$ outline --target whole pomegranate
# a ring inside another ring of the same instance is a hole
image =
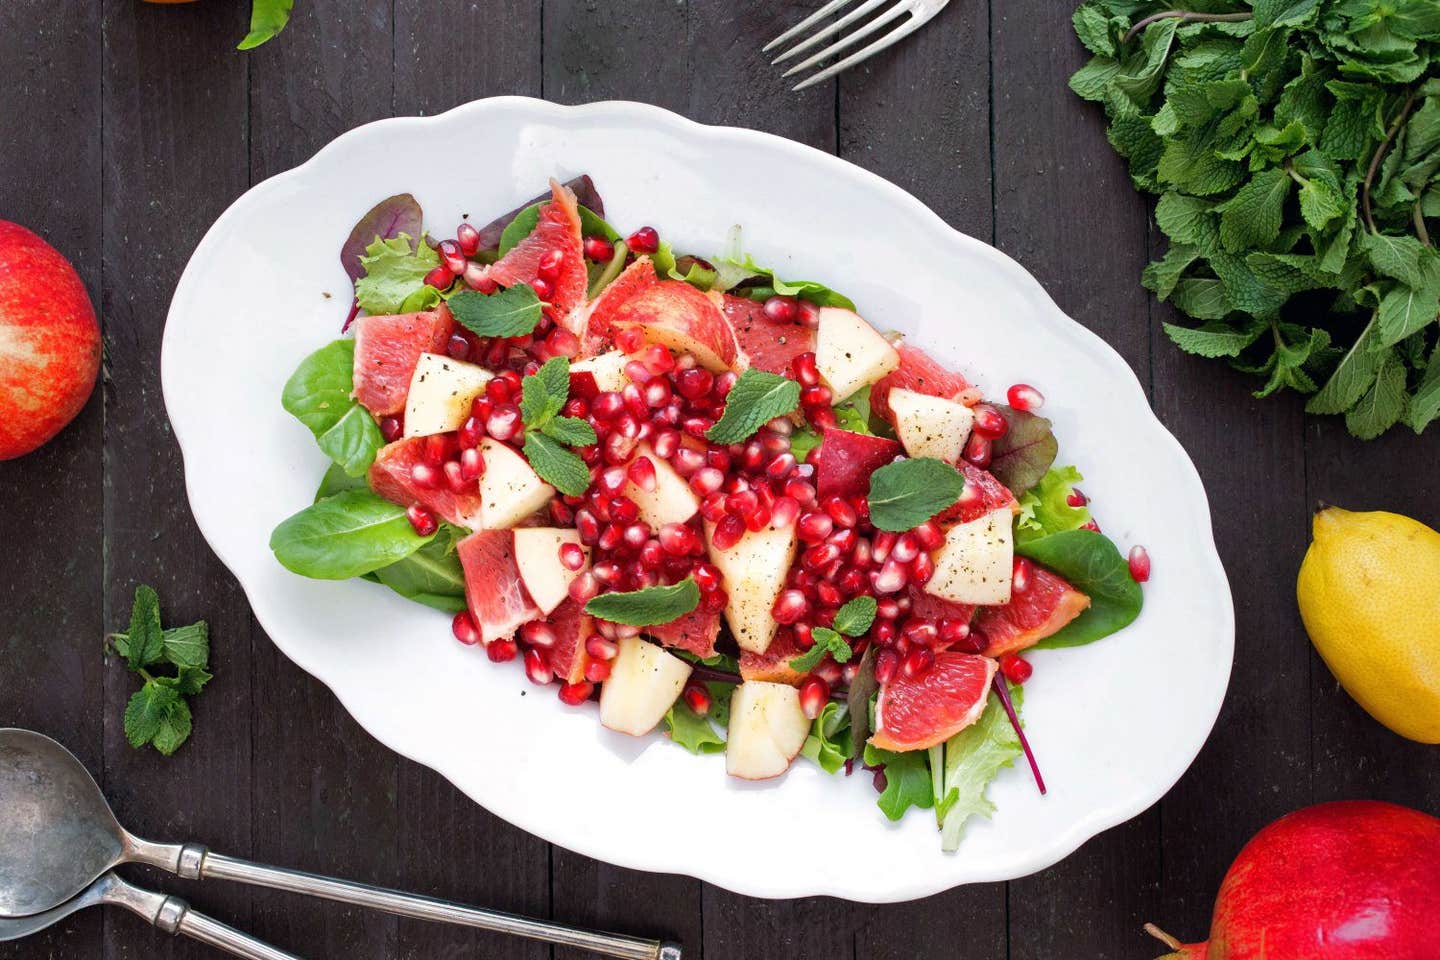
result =
[[[80,412],[93,388],[100,364],[101,346],[99,326],[85,287],[71,264],[43,239],[20,225],[0,219],[0,460],[11,459],[32,451],[53,437]]]
[[[1369,801],[1348,801],[1319,804],[1288,815],[1262,829],[1242,850],[1225,875],[1214,906],[1209,941],[1184,945],[1153,927],[1146,928],[1177,951],[1161,960],[1435,960],[1440,951],[1440,819],[1399,805]]]

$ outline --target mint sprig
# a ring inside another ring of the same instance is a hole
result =
[[[869,504],[872,525],[877,529],[895,532],[903,532],[923,523],[956,501],[965,487],[964,477],[952,466],[933,458],[910,458],[883,466],[873,472],[870,479]]]
[[[189,738],[192,727],[192,714],[186,698],[199,693],[212,676],[208,671],[208,627],[204,620],[185,626],[166,629],[162,625],[158,595],[152,588],[143,584],[137,586],[127,632],[113,634],[108,638],[115,651],[124,658],[128,669],[141,677],[145,684],[129,700],[123,716],[126,739],[135,749],[151,744],[163,755],[170,756]],[[175,674],[161,673],[171,667]]]
[[[567,447],[593,445],[599,440],[592,426],[584,419],[559,416],[569,396],[569,360],[555,356],[522,381],[521,416],[526,426],[524,453],[531,466],[541,478],[569,496],[582,496],[590,485],[590,472],[583,460]]]
[[[858,637],[870,629],[877,611],[877,601],[871,596],[858,596],[847,602],[836,613],[833,629],[817,626],[812,629],[813,646],[803,654],[789,661],[790,667],[800,673],[808,673],[816,667],[828,653],[838,665],[850,661],[853,651],[845,636]]]
[[[515,337],[532,333],[542,317],[541,303],[534,289],[527,284],[517,284],[488,295],[472,290],[463,290],[448,299],[448,306],[455,319],[468,330],[480,337]]]
[[[699,604],[700,595],[698,587],[692,578],[687,578],[673,585],[650,587],[635,591],[605,593],[591,599],[585,606],[585,612],[602,620],[633,626],[652,626],[671,622],[693,611]]]
[[[764,424],[795,409],[799,405],[800,385],[795,381],[779,375],[751,368],[742,372],[726,397],[726,403],[721,419],[706,432],[707,438],[717,443],[738,443],[748,439]]]

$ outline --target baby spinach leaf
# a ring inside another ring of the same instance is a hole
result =
[[[445,523],[430,541],[406,557],[374,571],[377,580],[403,597],[446,612],[455,613],[466,608],[465,575],[455,549],[456,541],[469,532]]]
[[[931,809],[934,803],[931,779],[927,755],[924,751],[901,753],[890,752],[867,744],[864,750],[864,764],[871,767],[883,766],[886,785],[876,803],[889,820],[898,821],[912,806],[921,809]]]
[[[277,525],[270,539],[270,547],[281,564],[293,573],[317,579],[347,579],[378,570],[412,554],[431,539],[417,535],[407,518],[405,509],[367,491],[352,490],[340,493],[311,505]]]
[[[282,393],[282,406],[310,429],[321,449],[350,476],[362,476],[368,469],[384,440],[373,418],[362,406],[351,398],[354,349],[354,340],[340,338],[309,355],[287,382]]]
[[[1014,553],[1028,558],[1065,579],[1091,599],[1091,606],[1058,632],[1040,642],[1039,646],[1045,648],[1066,647],[1087,644],[1116,632],[1133,622],[1140,613],[1143,601],[1141,588],[1130,576],[1128,562],[1108,538],[1096,531],[1075,529],[1017,543]]]
[[[849,759],[852,749],[850,719],[845,707],[836,701],[827,702],[812,724],[811,730],[802,746],[801,754],[815,763],[828,773],[835,774],[841,770]]]

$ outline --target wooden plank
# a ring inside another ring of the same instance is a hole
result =
[[[1030,270],[1068,314],[1106,339],[1148,383],[1150,348],[1147,326],[1148,295],[1137,282],[1147,254],[1145,208],[1104,137],[1102,117],[1069,93],[1065,80],[1086,59],[1070,28],[1070,6],[1035,2],[994,6],[990,34],[992,45],[996,244]],[[1153,810],[1123,826],[1093,839],[1058,866],[1009,884],[1010,957],[1111,956],[1122,945],[1135,943],[1139,925],[1149,916],[1159,875],[1159,817]],[[1068,454],[1084,466],[1083,450]],[[1034,658],[1038,670],[1045,669],[1044,655]],[[1103,499],[1095,509],[1104,525]]]
[[[98,387],[77,420],[43,448],[16,460],[0,462],[0,496],[5,503],[3,528],[10,548],[0,553],[0,608],[6,612],[1,635],[0,725],[32,728],[59,739],[98,775],[102,773],[103,697],[101,643],[105,627],[99,586],[102,573],[103,391]],[[0,92],[0,143],[6,144],[6,176],[0,179],[0,216],[33,229],[75,264],[95,304],[100,303],[101,243],[99,34],[87,23],[94,6],[86,0],[57,4],[42,0],[22,0],[0,7],[0,59],[10,67],[11,79]],[[102,934],[101,914],[90,910],[35,938],[0,946],[0,958],[52,956],[99,957]]]
[[[1315,801],[1358,798],[1388,800],[1440,815],[1440,756],[1435,747],[1408,741],[1376,722],[1343,690],[1317,653],[1311,650],[1312,765]],[[1349,436],[1339,418],[1313,418],[1306,428],[1307,507],[1321,500],[1355,511],[1382,510],[1403,514],[1440,530],[1440,481],[1432,465],[1440,462],[1440,428],[1433,427],[1419,437],[1400,425],[1379,439],[1366,443]],[[1293,576],[1301,555],[1281,569]],[[1304,646],[1306,639],[1303,629],[1296,635],[1295,646]]]
[[[541,917],[550,914],[550,856],[547,844],[488,813],[434,771],[401,758],[398,769],[399,823],[397,865],[409,888],[444,897]],[[400,115],[437,113],[471,99],[502,94],[540,95],[541,80],[540,0],[508,0],[479,7],[467,0],[398,0],[395,5],[394,112]],[[552,953],[545,944],[402,920],[399,932],[399,957],[433,960],[485,957],[489,960],[541,960]],[[442,30],[454,55],[438,62],[433,39]],[[525,683],[520,671],[514,671],[513,682]],[[454,224],[433,224],[441,232]],[[453,642],[439,635],[432,642]]]
[[[193,737],[172,759],[125,744],[120,716],[136,682],[116,665],[107,670],[105,706],[106,788],[122,822],[140,834],[162,840],[195,840],[244,856],[251,852],[251,700],[257,688],[251,656],[251,617],[243,595],[198,534],[186,501],[180,455],[166,424],[159,382],[160,344],[169,298],[190,251],[225,205],[246,187],[247,160],[245,62],[232,48],[246,27],[240,6],[209,3],[180,8],[106,0],[103,7],[104,299],[110,379],[107,401],[105,528],[105,623],[124,624],[137,580],[157,587],[167,619],[181,623],[202,617],[210,621],[215,678],[195,703]],[[162,936],[112,912],[106,919],[106,956],[209,957],[208,949]],[[251,919],[249,891],[232,885],[195,886],[166,878],[162,885],[227,921],[246,927]]]
[[[370,737],[321,683],[296,668],[257,628],[252,655],[255,675],[266,679],[253,716],[255,742],[259,745],[252,772],[254,845],[256,859],[338,876],[403,887],[407,878],[396,873],[401,825],[397,801],[397,758]],[[391,112],[392,19],[386,6],[366,3],[358,16],[355,4],[338,0],[309,0],[298,6],[282,36],[245,55],[249,70],[250,182],[257,182],[297,165],[342,132]],[[255,893],[256,931],[304,956],[394,956],[398,951],[399,921],[384,914],[282,894]],[[358,197],[357,217],[370,198]],[[317,343],[334,331],[316,330]]]
[[[839,154],[912,192],[955,228],[989,242],[993,234],[990,129],[989,11],[984,4],[952,4],[921,31],[838,79]],[[1006,955],[1005,886],[994,884],[962,887],[917,902],[870,907],[850,913],[860,921],[855,930],[854,953],[857,958],[900,958],[945,955],[964,942],[967,957],[996,958]]]

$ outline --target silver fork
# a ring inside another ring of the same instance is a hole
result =
[[[889,8],[828,46],[789,68],[782,76],[788,77],[803,71],[849,48],[897,20],[902,21],[887,33],[855,52],[811,75],[792,89],[798,91],[828,79],[899,41],[925,24],[948,4],[950,0],[864,0],[859,5],[819,28],[810,36],[776,57],[771,63],[779,64],[811,49],[823,41],[889,4]],[[855,0],[831,0],[824,6],[767,44],[761,52],[767,52],[786,43],[854,4]]]

